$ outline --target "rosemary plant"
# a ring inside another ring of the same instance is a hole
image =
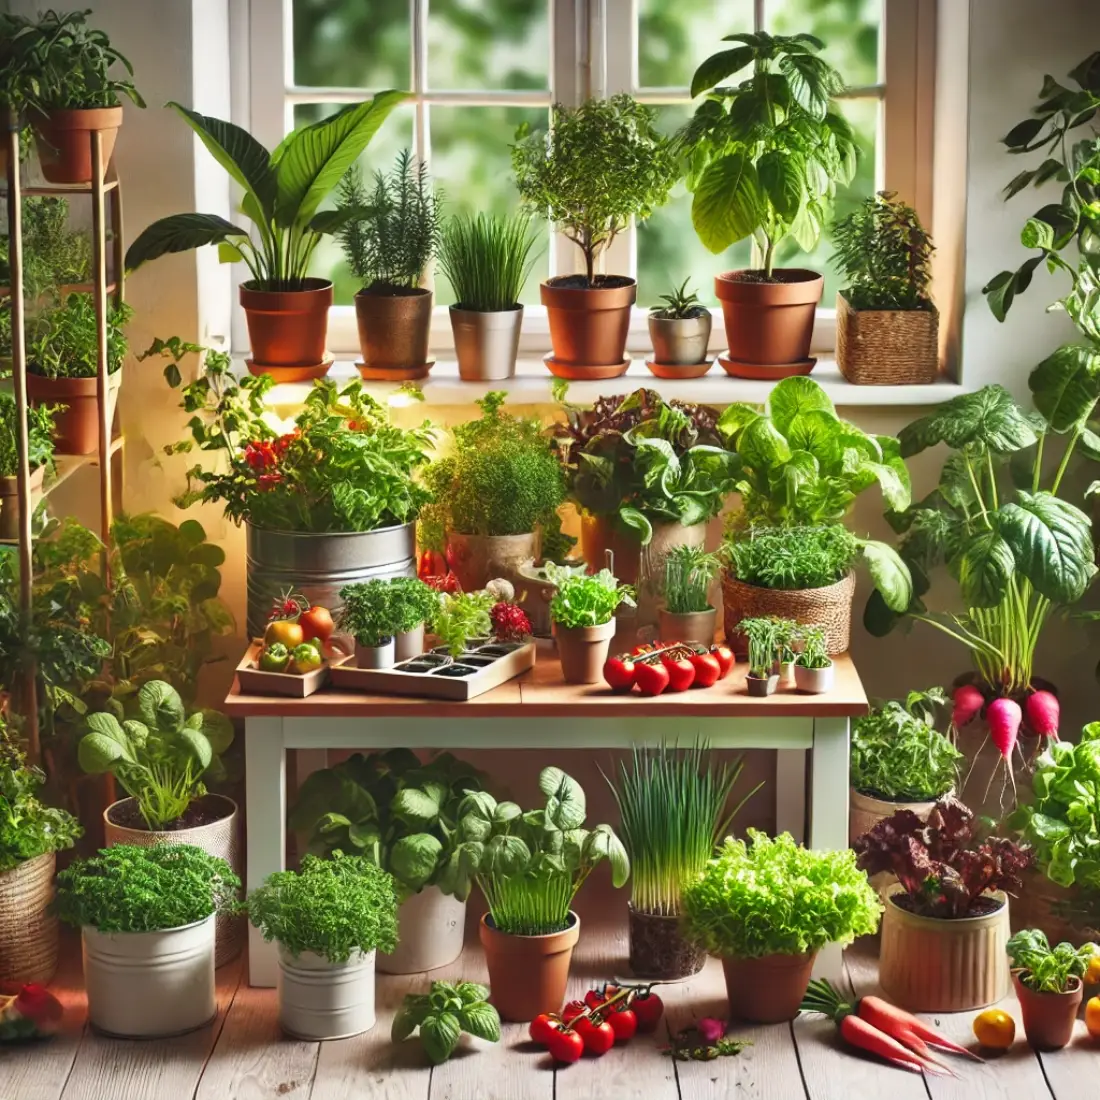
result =
[[[762,781],[727,811],[727,804],[743,769],[743,758],[719,766],[706,746],[698,743],[684,750],[665,744],[655,747],[635,747],[630,762],[620,761],[617,782],[604,774],[619,807],[623,842],[631,861],[633,873],[632,902],[634,909],[647,914],[669,916],[681,913],[681,889],[700,875],[734,819],[748,800],[764,785]]]
[[[680,545],[671,549],[665,559],[665,590],[664,594],[666,610],[675,614],[684,614],[708,611],[711,606],[708,597],[708,590],[717,572],[720,563],[717,556],[699,547]]]
[[[439,248],[439,263],[454,291],[457,308],[480,312],[498,312],[516,309],[524,286],[537,256],[533,251],[536,240],[530,217],[522,214],[502,218],[481,213],[473,218],[462,216],[453,219],[444,227]]]

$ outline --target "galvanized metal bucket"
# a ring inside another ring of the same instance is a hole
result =
[[[340,533],[304,533],[268,530],[246,524],[247,596],[247,619],[250,638],[262,635],[273,601],[287,588],[300,592],[309,600],[335,611],[340,607],[339,591],[346,585],[373,579],[415,575],[415,522],[366,532]]]
[[[470,310],[451,305],[450,316],[455,343],[455,350],[460,378],[467,381],[502,380],[514,376],[524,310],[521,305],[510,310],[489,312]]]

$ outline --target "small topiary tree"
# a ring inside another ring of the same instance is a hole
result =
[[[624,93],[607,100],[591,99],[574,109],[554,105],[551,132],[531,131],[527,123],[519,128],[511,153],[518,190],[525,203],[537,214],[549,213],[551,219],[585,254],[587,287],[595,287],[601,282],[595,274],[596,260],[633,218],[642,221],[666,202],[678,174],[672,143],[654,129],[654,112]]]

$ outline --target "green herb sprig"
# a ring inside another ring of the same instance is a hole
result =
[[[732,520],[722,552],[733,576],[744,583],[775,590],[801,590],[830,586],[844,578],[858,559],[860,551],[858,540],[840,524],[813,526],[754,526],[741,531]]]
[[[488,1003],[489,989],[483,985],[466,981],[453,982],[433,981],[428,994],[407,994],[392,1023],[391,1040],[395,1043],[403,1042],[419,1028],[419,1037],[425,1052],[432,1064],[441,1064],[449,1059],[457,1047],[463,1032],[493,1043],[500,1041],[500,1019],[496,1009]]]
[[[801,649],[795,656],[795,664],[808,669],[824,669],[829,667],[832,663],[827,650],[824,630],[819,627],[801,627],[796,632],[801,642]]]
[[[708,597],[709,589],[721,563],[717,555],[706,552],[703,548],[687,545],[677,545],[670,550],[665,559],[665,574],[664,597],[666,610],[675,614],[697,613],[712,609]]]
[[[1052,948],[1044,932],[1037,929],[1025,929],[1014,934],[1007,943],[1007,951],[1013,969],[1021,969],[1020,980],[1034,992],[1057,994],[1069,991],[1073,979],[1083,979],[1093,957],[1100,951],[1095,943],[1087,943],[1079,948],[1065,941]]]

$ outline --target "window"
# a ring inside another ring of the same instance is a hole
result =
[[[264,144],[274,145],[287,130],[387,87],[409,88],[413,98],[387,121],[364,155],[365,172],[388,168],[399,150],[407,146],[426,159],[451,211],[510,210],[517,202],[508,147],[520,122],[546,125],[550,104],[625,91],[655,107],[660,127],[671,133],[689,118],[691,74],[723,35],[757,28],[780,34],[808,30],[827,41],[826,54],[851,86],[841,105],[857,130],[863,155],[857,176],[837,199],[840,215],[877,188],[890,186],[928,215],[934,0],[250,0],[251,64],[248,123]],[[644,334],[644,312],[671,284],[687,278],[712,305],[714,273],[751,262],[745,241],[717,257],[698,242],[690,222],[690,197],[679,184],[670,203],[639,229],[616,242],[605,269],[635,274],[639,280],[637,331]],[[532,352],[545,346],[545,319],[538,305],[538,282],[549,274],[576,269],[574,249],[547,229],[547,246],[525,291],[525,349]],[[357,288],[335,244],[326,243],[317,253],[316,270],[334,279],[336,299],[330,341],[339,352],[356,348],[350,301]],[[451,339],[444,308],[454,297],[441,278],[435,285],[439,313],[432,344],[444,348]],[[824,240],[813,256],[786,259],[828,272],[829,243]],[[827,274],[824,307],[830,306],[837,285]]]

